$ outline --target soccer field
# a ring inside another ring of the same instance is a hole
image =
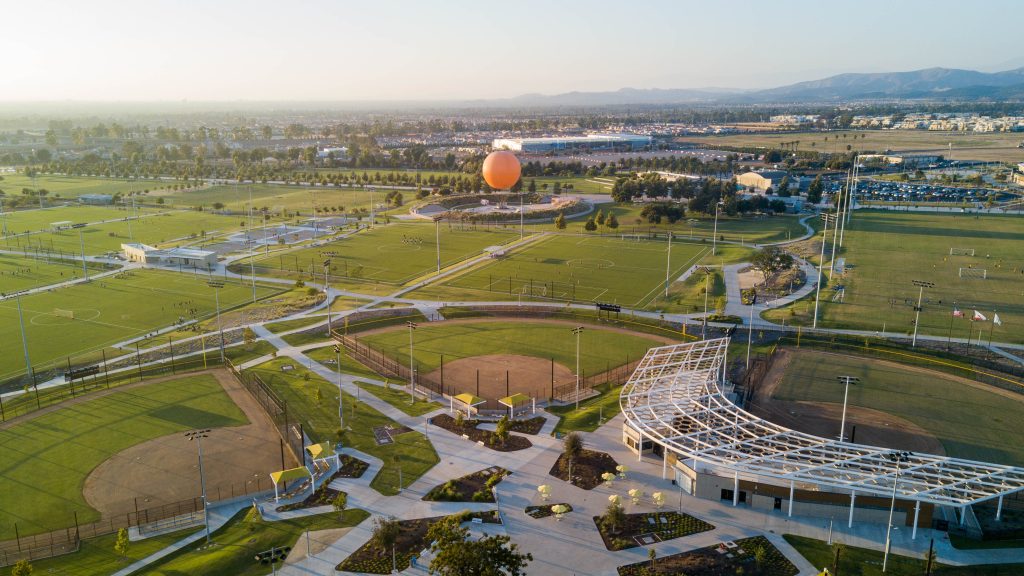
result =
[[[183,206],[204,206],[209,208],[216,202],[223,203],[229,210],[248,210],[250,188],[252,193],[252,203],[257,209],[266,208],[271,212],[288,211],[293,212],[297,211],[307,215],[312,213],[314,204],[319,209],[344,207],[346,211],[361,208],[369,210],[371,198],[378,203],[383,203],[387,191],[379,190],[373,192],[359,188],[331,187],[288,186],[276,184],[246,184],[236,187],[232,185],[218,185],[200,189],[183,191],[162,191],[151,196],[164,196],[166,203]],[[401,190],[405,199],[413,199],[415,191]]]
[[[84,223],[101,222],[111,220],[122,220],[130,214],[128,210],[112,207],[73,205],[39,209],[31,209],[5,212],[2,216],[2,223],[9,234],[18,234],[43,230],[49,231],[51,222],[68,221],[75,223]],[[146,208],[137,208],[140,215],[152,213],[154,210]]]
[[[674,241],[672,245],[671,263],[667,261],[667,242],[627,239],[617,236],[585,236],[551,235],[484,266],[444,282],[444,286],[459,290],[466,290],[465,299],[506,299],[518,296],[564,300],[597,301],[613,303],[640,309],[655,300],[664,288],[667,263],[671,270],[669,277],[673,281],[710,251],[710,246]]]
[[[128,181],[121,179],[117,179],[83,176],[39,175],[34,179],[21,174],[12,174],[4,173],[0,186],[9,194],[21,193],[22,188],[39,189],[45,189],[50,192],[44,201],[49,202],[61,199],[75,198],[84,194],[102,194],[113,195],[118,193],[139,192],[172,185],[173,182],[162,180],[148,180]]]
[[[393,224],[359,232],[347,237],[316,248],[307,248],[256,258],[256,274],[282,275],[288,277],[308,276],[312,270],[322,279],[324,261],[329,257],[331,280],[384,283],[390,285],[401,285],[435,270],[437,257],[434,225],[425,224]],[[443,222],[440,228],[440,255],[442,268],[481,254],[486,247],[505,244],[518,238],[517,234],[504,231],[464,231],[450,229]],[[247,267],[247,261],[240,262]]]
[[[128,338],[143,335],[181,320],[202,319],[215,314],[215,290],[206,285],[207,276],[148,270],[125,273],[84,284],[29,295],[21,298],[26,337],[31,360],[35,370],[40,370],[54,363],[62,364],[69,355],[73,359],[80,354],[96,351]],[[0,355],[0,381],[25,373],[17,301],[10,298],[0,302],[0,340],[4,345],[4,354]],[[221,310],[251,301],[252,293],[250,284],[226,283],[219,295]],[[257,296],[262,297],[282,290],[257,285]],[[73,312],[74,318],[67,317],[66,312]]]
[[[6,237],[0,247],[11,250],[46,250],[79,253],[83,242],[86,254],[93,255],[120,250],[121,243],[140,242],[152,245],[171,244],[175,245],[197,240],[203,237],[241,229],[244,217],[228,216],[196,211],[178,211],[156,214],[140,211],[140,218],[134,218],[129,221],[123,220],[130,213],[125,211],[111,211],[116,213],[121,220],[74,229],[55,232],[46,231],[26,236]]]
[[[859,376],[860,382],[849,389],[849,405],[881,411],[911,421],[939,439],[948,455],[962,458],[1021,466],[1024,462],[1024,435],[1018,423],[1024,397],[979,383],[969,383],[944,373],[910,367],[868,358],[812,351],[790,349],[792,358],[774,395],[778,400],[824,402],[842,405],[843,386],[837,382],[837,375]],[[849,424],[858,424],[855,418]]]
[[[81,277],[83,270],[80,262],[76,263],[71,261],[57,261],[47,262],[46,260],[6,254],[0,254],[0,295],[7,294],[36,287],[60,282]],[[89,263],[90,275],[104,269],[102,264]]]
[[[98,512],[90,507],[83,497],[83,486],[88,475],[99,465],[118,452],[145,441],[195,428],[210,428],[245,425],[248,420],[211,375],[198,375],[117,392],[37,417],[0,432],[0,448],[5,456],[0,478],[4,488],[0,493],[0,540],[13,539],[15,521],[22,536],[74,525],[74,511],[80,524],[98,520]],[[195,474],[190,470],[181,470],[181,474]],[[125,494],[124,499],[129,501],[133,495]]]

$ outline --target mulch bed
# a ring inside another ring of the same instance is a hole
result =
[[[498,467],[492,467],[456,479],[450,480],[443,484],[432,488],[422,499],[426,501],[471,502],[495,502],[492,487],[498,483],[504,477],[510,473],[505,469]]]
[[[461,427],[457,425],[455,419],[446,414],[441,414],[430,419],[430,423],[448,431],[460,435],[467,436],[470,441],[481,442],[487,447],[496,451],[508,452],[522,450],[532,447],[532,443],[527,438],[510,434],[504,444],[493,444],[493,432],[476,428],[480,421],[466,419]]]
[[[601,475],[607,472],[615,474],[618,464],[609,454],[585,449],[572,465],[572,484],[586,490],[590,490],[603,483]],[[568,477],[568,466],[563,466],[564,454],[560,454],[549,474],[564,481],[571,481]]]
[[[535,435],[539,433],[546,422],[546,419],[538,416],[527,420],[515,420],[510,423],[510,430],[513,432]]]
[[[539,519],[549,517],[555,514],[550,510],[554,506],[561,504],[568,508],[567,513],[572,511],[573,509],[571,505],[567,503],[554,503],[554,504],[538,506],[529,506],[525,508],[525,513],[529,516],[535,519]]]
[[[800,571],[788,559],[763,536],[735,540],[730,548],[723,544],[655,559],[655,569],[651,573],[649,560],[618,567],[619,576],[631,576],[689,574],[699,574],[703,576],[733,576],[740,573],[749,576],[796,576]],[[760,547],[764,548],[764,557],[759,567],[755,558],[755,550]]]
[[[343,454],[340,457],[341,467],[339,471],[334,474],[332,478],[360,478],[366,471],[370,464],[351,456]]]
[[[616,551],[687,536],[714,529],[713,525],[690,515],[673,512],[652,512],[648,513],[626,514],[624,523],[616,534],[609,533],[603,525],[598,516],[593,517],[607,549]]]
[[[397,567],[400,572],[410,567],[410,557],[414,554],[419,555],[431,545],[426,540],[427,531],[432,524],[444,517],[432,517],[399,522],[400,531],[395,546],[395,558]],[[377,574],[391,574],[392,558],[391,550],[379,550],[370,540],[335,567],[337,571],[344,571]],[[483,523],[500,523],[500,518],[495,510],[465,514],[464,522],[477,518]]]

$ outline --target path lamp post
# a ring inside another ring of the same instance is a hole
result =
[[[708,312],[708,300],[710,288],[710,278],[713,272],[708,268],[703,266],[702,270],[705,275],[706,280],[705,284],[704,313],[702,324],[702,339],[706,339],[706,331],[708,319],[707,320]]]
[[[916,347],[916,343],[919,325],[920,313],[922,309],[923,293],[924,288],[932,288],[936,285],[932,282],[917,280],[912,280],[912,285],[919,287],[919,296],[915,310],[915,314],[914,331],[912,341],[912,347]]]
[[[848,393],[850,384],[856,384],[861,380],[857,377],[853,376],[837,376],[837,379],[844,384],[844,397],[839,440],[843,442],[845,435],[845,425],[847,412],[848,398]]]
[[[331,307],[332,303],[331,299],[329,281],[329,267],[331,263],[330,257],[323,262],[324,274],[324,281],[325,279],[324,288],[325,296],[327,300],[327,311],[328,327],[327,336],[330,337],[332,333],[332,326]]]
[[[336,368],[337,380],[339,391],[339,421],[340,429],[344,431],[343,400],[342,383],[340,366],[341,362],[341,354],[342,350],[340,344],[335,344],[333,348],[336,355]]]
[[[221,362],[225,363],[224,340],[219,307],[219,289],[224,288],[224,283],[219,281],[211,281],[213,280],[207,282],[208,286],[215,290],[215,300],[217,324],[220,342],[220,350]]]
[[[210,543],[210,529],[208,503],[207,499],[203,463],[203,456],[201,442],[202,438],[207,438],[211,429],[204,429],[190,431],[185,433],[185,437],[190,441],[196,441],[198,452],[198,459],[204,514],[204,519],[207,545]]]
[[[18,310],[20,329],[27,374],[34,384],[35,378],[32,369],[29,352],[23,316],[23,311],[20,298],[21,294],[20,292],[15,294]]]
[[[418,326],[417,322],[407,321],[407,325],[409,329],[409,352],[410,390],[410,404],[414,403],[415,383],[414,358],[414,349],[413,332]]]
[[[827,231],[829,220],[835,217],[834,216],[825,212],[822,216],[824,221],[823,238],[822,242],[817,281],[815,287],[815,304],[812,328],[817,328],[819,303],[820,299],[820,286],[823,275],[824,253],[825,246],[827,239]]]
[[[578,410],[579,406],[580,384],[580,336],[584,330],[584,326],[579,326],[571,330],[576,337],[576,376],[575,399],[575,409]]]
[[[86,257],[84,249],[84,242],[82,228],[79,228],[80,244],[80,248],[82,256],[82,265],[85,283],[89,281],[88,271]]]
[[[886,535],[886,541],[883,559],[882,572],[885,573],[887,568],[887,562],[891,546],[891,535],[896,494],[900,473],[900,463],[909,462],[910,458],[913,454],[907,451],[892,451],[885,456],[896,465],[896,472],[893,486],[890,511]]]
[[[714,224],[713,241],[712,256],[716,255],[717,241],[717,225],[720,205],[721,207],[724,203],[721,201],[717,201],[715,208],[715,217]]]
[[[746,353],[746,370],[749,371],[750,365],[750,357],[752,342],[752,335],[754,314],[754,310],[756,306],[756,294],[750,306],[750,314],[748,324],[748,343]]]
[[[667,249],[666,272],[664,291],[664,295],[667,300],[669,293],[670,279],[671,261],[672,231],[667,231]]]
[[[440,217],[434,218],[435,228],[436,261],[436,266],[438,276],[441,271],[440,241],[439,238],[439,227]]]

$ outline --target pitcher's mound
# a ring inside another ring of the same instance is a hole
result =
[[[553,365],[554,387],[575,381],[575,376],[570,369],[549,359],[520,355],[498,354],[471,357],[444,363],[444,383],[446,390],[451,390],[456,394],[468,392],[489,400],[485,408],[492,409],[502,408],[496,403],[499,399],[518,392],[536,398],[547,398],[551,389]],[[441,370],[439,369],[426,375],[431,381],[441,382]],[[477,389],[477,371],[479,371],[479,393]],[[506,370],[508,374],[508,385],[506,389]]]

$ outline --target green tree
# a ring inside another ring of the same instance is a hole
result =
[[[314,401],[317,405],[321,405],[323,398],[323,394],[319,386],[317,386],[314,391],[313,397]]]
[[[784,176],[780,183],[778,188],[777,195],[781,197],[787,197],[791,196],[790,187],[790,183],[788,175]]]
[[[625,513],[620,503],[616,501],[609,503],[605,513],[601,518],[602,525],[612,534],[617,534],[625,522]]]
[[[504,445],[509,436],[509,429],[510,423],[507,415],[503,415],[496,425],[493,435],[496,444]]]
[[[610,213],[606,221],[606,226],[611,229],[617,229],[619,225],[618,221],[614,213]]]
[[[552,188],[552,193],[558,196],[561,192],[561,184],[557,181],[553,183]]]
[[[528,186],[528,191],[532,193],[536,192],[537,191],[537,187],[535,179],[531,179]]]
[[[775,246],[768,246],[756,253],[751,259],[751,263],[763,273],[766,284],[769,278],[777,272],[789,268],[793,265],[793,258],[790,254]]]
[[[823,184],[821,175],[817,175],[809,186],[807,194],[807,202],[811,204],[816,204],[820,203],[823,193]]]
[[[532,554],[520,552],[517,544],[511,543],[510,537],[503,535],[484,536],[478,539],[471,539],[469,530],[461,526],[461,516],[451,516],[436,522],[428,531],[426,540],[432,542],[431,549],[434,556],[430,563],[430,571],[441,576],[524,576],[527,564],[533,560]]]
[[[567,225],[565,217],[563,213],[559,212],[555,219],[554,223],[557,229],[561,230],[565,229]]]
[[[120,528],[117,534],[114,547],[114,551],[124,559],[127,555],[130,544],[129,534],[127,528]]]
[[[597,229],[597,225],[593,217],[591,217],[586,221],[585,226],[585,230],[590,231],[595,231]]]
[[[401,528],[398,520],[394,518],[389,518],[379,517],[375,519],[371,542],[385,554],[389,549],[392,555],[393,571],[397,571],[397,564],[395,556],[395,547]]]
[[[26,559],[20,559],[14,566],[11,571],[11,576],[32,576],[34,569],[30,562]]]
[[[343,492],[339,492],[333,500],[332,502],[332,506],[335,511],[339,513],[339,516],[343,516],[347,506],[347,494]]]
[[[596,223],[599,225],[604,225],[606,220],[605,212],[601,209],[599,209],[596,216]]]

